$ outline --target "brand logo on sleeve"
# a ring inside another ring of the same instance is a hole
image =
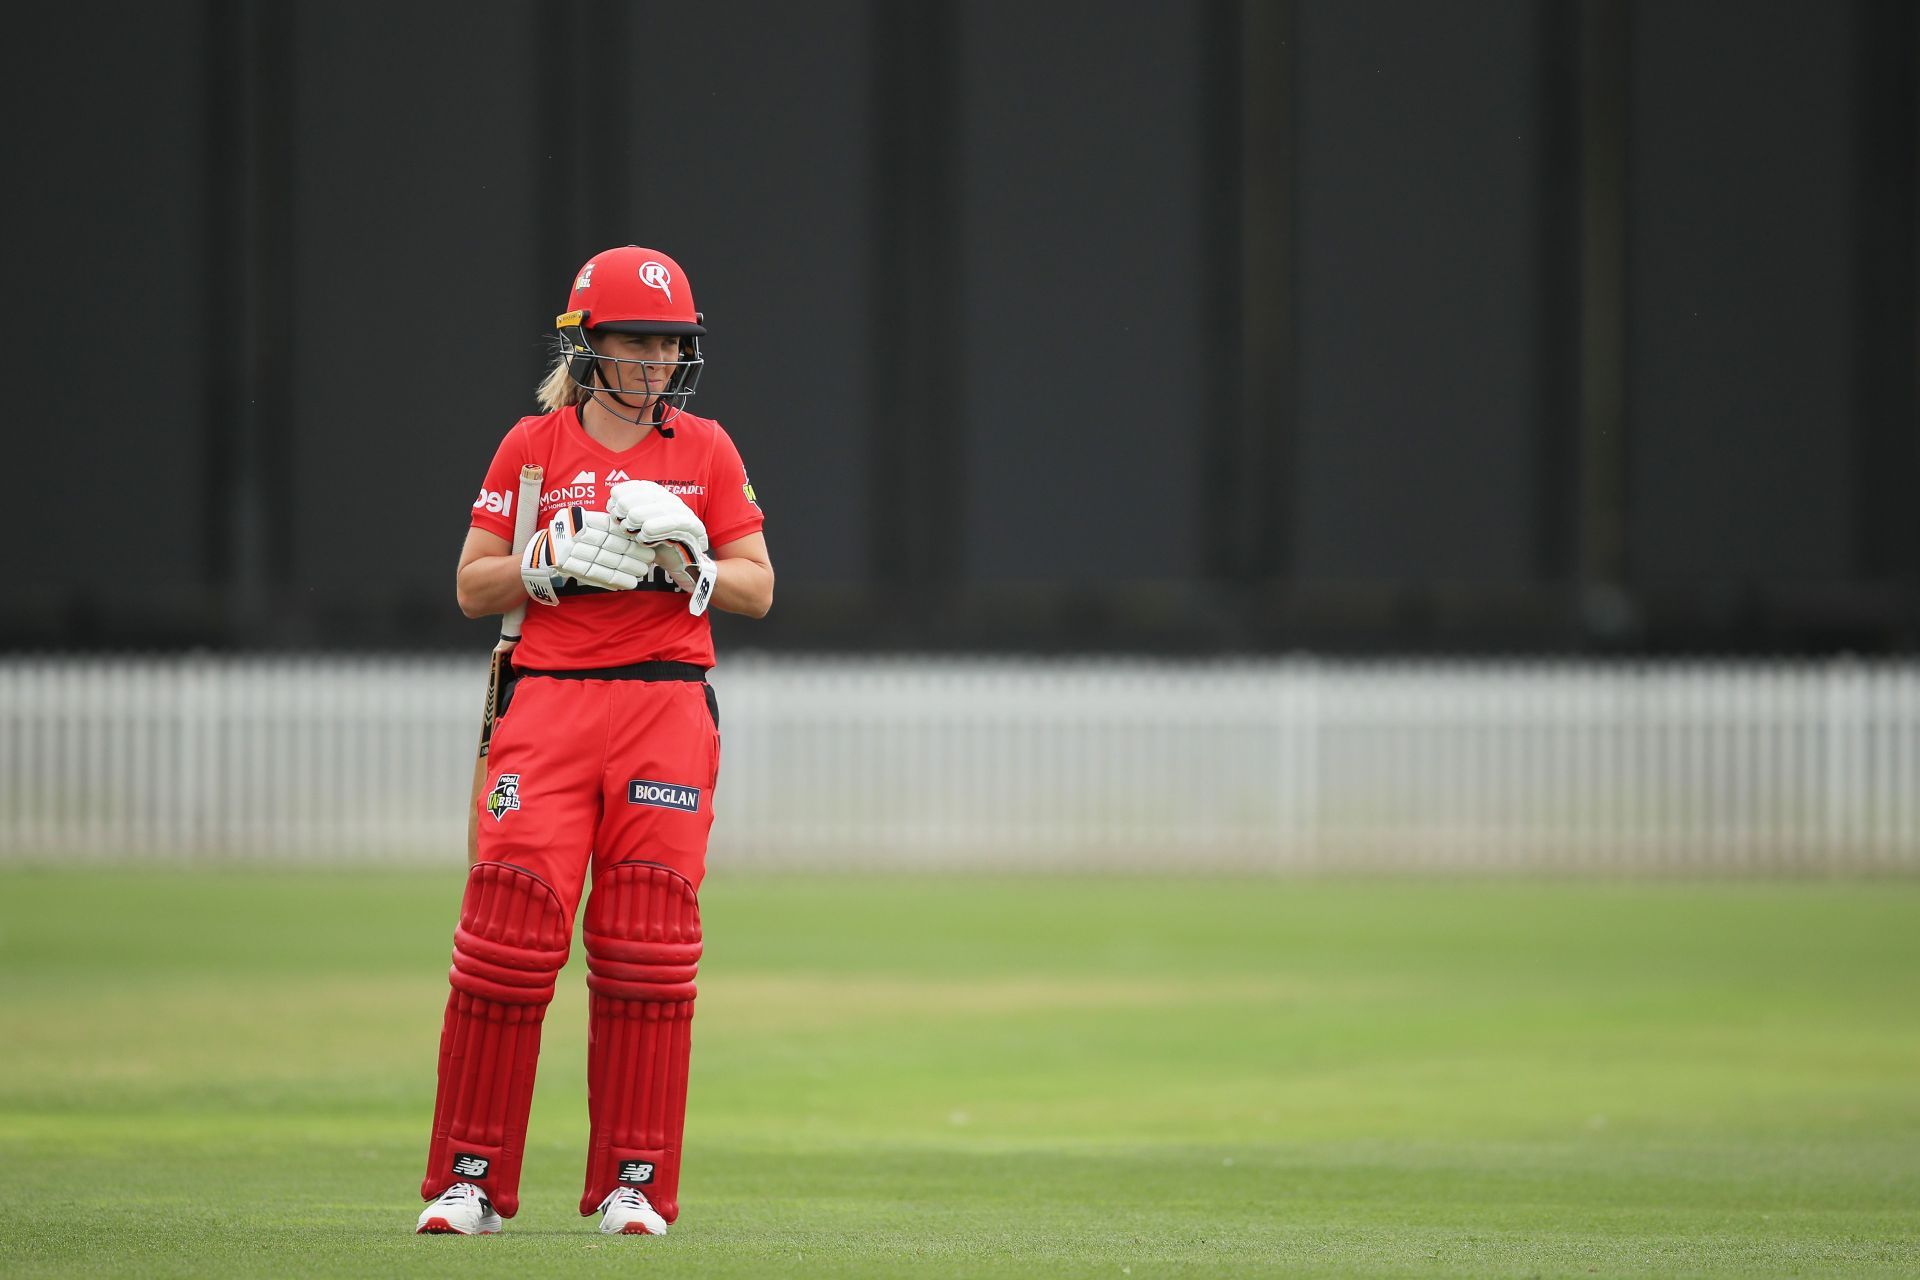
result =
[[[671,809],[688,813],[697,813],[699,809],[701,789],[650,780],[631,780],[629,784],[628,799],[630,804]]]
[[[510,517],[515,495],[510,491],[495,491],[483,488],[473,504],[475,510],[483,510]]]

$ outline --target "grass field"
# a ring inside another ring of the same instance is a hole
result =
[[[550,1016],[519,1217],[495,1238],[412,1237],[458,873],[0,871],[0,1274],[25,1275],[953,1275],[1920,1275],[1920,883],[1695,884],[714,878],[704,894],[707,932],[681,1221],[665,1239],[600,1238],[576,1212],[584,1139],[584,1008],[578,954]]]

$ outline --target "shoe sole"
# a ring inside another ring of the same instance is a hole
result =
[[[444,1218],[437,1217],[429,1219],[416,1228],[416,1234],[437,1234],[474,1235],[497,1234],[497,1231],[465,1232],[453,1226]]]

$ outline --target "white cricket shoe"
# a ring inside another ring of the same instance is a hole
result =
[[[419,1218],[415,1234],[452,1234],[469,1235],[493,1234],[501,1232],[502,1220],[481,1188],[467,1181],[454,1184],[426,1206]]]
[[[602,1215],[598,1230],[607,1234],[631,1234],[664,1235],[667,1231],[667,1223],[653,1208],[642,1193],[628,1186],[619,1186],[600,1203]]]

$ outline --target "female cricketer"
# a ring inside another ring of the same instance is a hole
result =
[[[701,373],[703,324],[685,274],[667,254],[630,245],[597,254],[579,270],[558,327],[562,352],[538,393],[544,413],[517,421],[499,445],[474,508],[456,576],[459,607],[471,618],[504,613],[531,600],[493,733],[480,809],[478,850],[464,890],[439,1053],[437,1093],[418,1233],[491,1234],[514,1214],[543,1016],[569,951],[577,907],[591,871],[583,933],[588,968],[590,1137],[581,1214],[600,1213],[602,1233],[660,1235],[675,1218],[701,924],[698,909],[719,759],[718,707],[704,676],[714,660],[708,607],[760,618],[770,609],[774,580],[759,509],[737,448],[719,423],[685,411]],[[519,556],[511,544],[517,477],[529,462],[545,469],[535,533]]]

